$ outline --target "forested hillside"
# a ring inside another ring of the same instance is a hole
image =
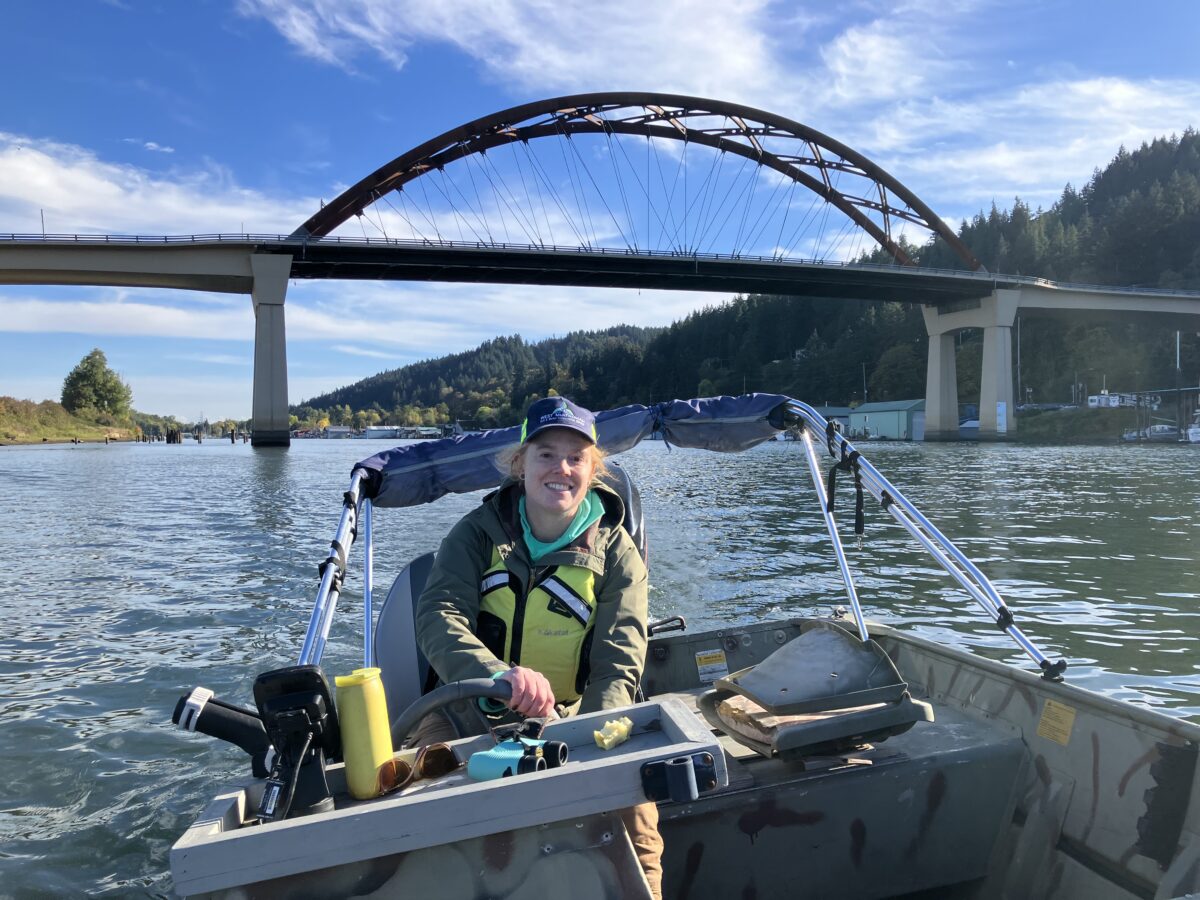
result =
[[[1098,170],[1080,191],[1068,184],[1060,198],[1048,211],[1032,211],[1018,198],[1009,212],[995,208],[963,225],[958,234],[990,271],[1033,275],[1061,281],[1151,287],[1200,289],[1200,134],[1189,128],[1181,137],[1161,138],[1131,153],[1123,147],[1103,171]],[[961,269],[962,264],[943,243],[918,250],[920,265]]]
[[[528,344],[518,336],[496,338],[475,350],[390,371],[313,400],[295,411],[300,422],[424,424],[459,419],[483,426],[514,423],[530,397],[558,390],[597,410],[626,403],[750,390],[788,393],[811,402],[845,404],[870,400],[917,398],[924,394],[926,342],[919,308],[893,303],[853,303],[751,295],[708,307],[665,329],[615,328]],[[1080,190],[1068,185],[1050,210],[1032,210],[1018,198],[1009,211],[993,206],[962,225],[958,234],[990,271],[1042,276],[1060,281],[1200,290],[1200,136],[1190,128],[1180,137],[1162,138],[1131,152],[1123,149]],[[1021,401],[1068,401],[1076,384],[1095,394],[1102,384],[1121,392],[1175,386],[1175,331],[1165,326],[1024,317],[1021,322]],[[970,403],[978,398],[981,335],[967,332],[959,340],[959,398]],[[961,269],[960,260],[942,243],[908,248],[921,266]],[[1183,383],[1200,384],[1200,348],[1195,332],[1183,334]],[[876,252],[863,261],[887,262],[891,259]]]
[[[367,424],[428,425],[458,420],[482,427],[511,423],[514,408],[523,410],[530,398],[543,395],[552,389],[569,396],[583,396],[590,380],[608,396],[630,390],[646,344],[662,330],[622,325],[596,332],[577,332],[531,344],[517,335],[492,339],[476,349],[387,371],[310,400],[293,410],[301,424]],[[587,371],[586,379],[573,373]]]

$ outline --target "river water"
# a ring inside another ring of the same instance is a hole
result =
[[[0,897],[171,896],[167,851],[219,785],[249,773],[240,750],[175,730],[168,720],[179,695],[199,684],[226,700],[248,704],[255,673],[295,662],[316,589],[315,565],[326,553],[353,462],[385,446],[361,441],[301,441],[285,452],[212,441],[197,444],[0,448],[0,554],[10,568],[8,596],[0,615]],[[1200,449],[1184,447],[1027,447],[988,445],[869,444],[870,459],[992,578],[1030,636],[1052,657],[1067,656],[1071,683],[1200,722],[1200,581],[1196,553],[1200,530]],[[652,615],[682,614],[693,629],[815,612],[845,604],[799,443],[771,443],[736,457],[672,449],[650,441],[621,457],[642,490],[650,539]],[[845,538],[867,616],[1022,666],[1030,663],[878,506],[869,501],[866,536]],[[443,532],[478,499],[454,496],[422,509],[376,511],[376,563],[381,583],[413,556],[435,548]],[[361,557],[358,553],[323,662],[331,674],[361,666]],[[852,491],[838,492],[843,521],[850,522]]]

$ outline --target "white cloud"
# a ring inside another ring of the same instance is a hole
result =
[[[601,15],[583,1],[497,2],[486,17],[464,0],[433,4],[404,0],[241,0],[242,11],[268,20],[301,51],[335,65],[371,53],[398,68],[416,42],[447,42],[479,60],[492,77],[523,93],[645,86],[750,102],[805,122],[804,110],[820,112],[821,121],[807,121],[878,161],[948,219],[969,215],[995,198],[1006,206],[1017,193],[1035,205],[1051,203],[1067,180],[1079,185],[1123,143],[1127,146],[1200,122],[1200,84],[1194,81],[1075,77],[964,87],[980,37],[971,34],[973,4],[925,0],[906,4],[903,16],[891,15],[886,3],[858,3],[822,21],[779,3],[754,0],[724,6],[674,0],[648,6],[614,3]],[[289,341],[315,343],[345,355],[402,361],[463,350],[498,334],[520,332],[528,338],[623,323],[662,326],[723,295],[532,287],[301,282],[290,289],[287,308]],[[39,233],[44,209],[47,232],[184,233],[242,230],[288,234],[319,205],[315,198],[270,195],[244,186],[218,162],[161,173],[105,160],[87,148],[0,132],[0,219],[7,231]],[[0,290],[0,331],[61,332],[251,341],[255,328],[248,298],[173,292],[8,290]],[[433,211],[433,225],[392,197],[342,229],[346,235],[420,236],[432,229],[453,238],[474,236],[465,216]],[[550,204],[544,230],[575,244],[558,211]],[[490,200],[489,215],[507,202],[529,203],[523,196]],[[514,219],[508,239],[527,241]],[[170,150],[155,142],[128,138],[148,149]],[[851,237],[833,255],[854,255]],[[677,160],[681,145],[670,144],[663,157]],[[363,173],[335,172],[348,183]],[[321,133],[297,137],[320,144]]]
[[[126,138],[122,140],[126,143],[135,144],[149,151],[170,154],[175,152],[174,148],[169,146],[163,145],[153,141],[145,141],[139,138]]]
[[[822,102],[830,106],[847,106],[914,96],[924,91],[926,84],[944,72],[947,67],[936,59],[926,58],[919,67],[913,64],[916,41],[890,19],[873,21],[867,25],[848,28],[819,51],[825,69],[823,91],[832,94]],[[927,34],[924,45],[927,49],[933,46]]]
[[[183,308],[149,300],[100,299],[52,300],[28,294],[14,296],[9,292],[0,293],[0,331],[23,333],[66,333],[187,338],[194,339],[229,339],[241,334],[253,338],[254,318],[249,300],[242,309]]]
[[[449,43],[483,65],[491,77],[523,95],[607,89],[653,89],[746,102],[812,125],[875,159],[947,218],[969,215],[996,196],[1007,204],[1015,194],[1040,202],[1054,199],[1067,181],[1081,183],[1118,148],[1200,122],[1200,83],[1139,80],[1075,76],[1048,79],[1038,70],[1007,65],[1016,45],[990,47],[986,24],[992,16],[1013,14],[1008,5],[982,0],[912,0],[899,4],[865,0],[830,11],[795,12],[794,6],[763,0],[726,4],[673,0],[653,4],[611,3],[600,16],[586,0],[497,2],[485,17],[467,0],[420,4],[417,0],[240,0],[242,13],[269,21],[303,53],[337,66],[372,54],[395,68],[405,65],[407,49],[422,42]],[[427,229],[427,222],[408,227],[383,210],[388,234]],[[441,231],[456,235],[463,223],[450,221]]]
[[[199,169],[178,169],[160,175],[134,166],[108,162],[82,147],[0,131],[0,220],[8,232],[40,234],[43,211],[47,233],[102,233],[183,234],[248,231],[262,233],[290,233],[320,205],[316,198],[277,198],[238,185],[230,173],[214,163]]]
[[[205,415],[210,421],[221,418],[247,419],[251,416],[252,384],[250,375],[236,376],[198,374],[183,376],[131,376],[127,379],[133,391],[135,408],[161,415],[174,415],[184,421],[193,421]],[[335,387],[351,384],[363,377],[363,373],[333,374],[320,377],[312,377],[299,374],[289,365],[289,403],[295,403],[324,393]]]
[[[518,333],[530,341],[575,330],[601,329],[621,324],[660,326],[681,318],[705,304],[722,301],[728,294],[594,288],[562,288],[515,285],[477,285],[437,284],[391,285],[365,282],[352,285],[321,283],[299,284],[292,288],[286,311],[289,340],[325,343],[345,353],[346,345],[377,350],[381,357],[396,360],[399,364],[466,350],[497,336]]]
[[[449,44],[480,61],[491,75],[527,92],[592,90],[599,84],[607,88],[693,92],[704,96],[743,98],[762,93],[777,80],[779,53],[773,34],[782,5],[765,0],[735,0],[722,4],[682,0],[663,0],[650,4],[619,2],[597,7],[587,0],[500,0],[489,5],[484,15],[472,0],[443,0],[433,3],[410,0],[240,0],[241,12],[267,20],[302,53],[329,64],[351,68],[356,57],[370,52],[397,69],[407,62],[406,50],[419,40]],[[789,9],[790,39],[802,40],[806,19]]]
[[[173,355],[167,358],[183,361],[222,366],[245,367],[252,365],[252,358],[248,355],[238,356],[227,354],[182,353]]]
[[[331,349],[348,355],[388,360],[397,360],[396,354],[389,352],[376,350],[350,345],[339,344],[333,345]]]
[[[249,417],[252,400],[252,380],[249,374],[241,376],[211,375],[197,372],[184,375],[131,375],[126,378],[133,392],[133,405],[137,409],[161,415],[173,415],[184,421],[192,421],[205,417],[211,420],[227,417],[241,419]]]
[[[939,101],[922,107],[908,106],[876,138],[889,149],[878,159],[936,209],[954,209],[965,215],[994,198],[1004,207],[1017,195],[1035,205],[1053,203],[1068,181],[1080,187],[1096,168],[1104,168],[1122,144],[1130,150],[1157,137],[1178,133],[1200,121],[1200,82],[1097,78],[1053,81],[958,102]]]
[[[398,284],[373,282],[295,282],[289,293],[285,311],[288,344],[315,343],[343,353],[405,362],[465,350],[500,334],[522,333],[530,341],[579,329],[600,329],[620,324],[665,325],[722,296],[696,292],[645,291],[592,288],[553,288],[513,285]],[[254,318],[249,298],[234,298],[234,303],[193,303],[179,306],[180,291],[72,289],[80,298],[46,297],[33,289],[0,290],[0,333],[65,333],[251,342],[254,337]],[[236,358],[200,354],[191,355],[192,360],[234,365]]]

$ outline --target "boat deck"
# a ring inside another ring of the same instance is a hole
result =
[[[825,897],[886,897],[983,879],[996,864],[995,855],[1013,815],[1029,754],[1018,732],[1004,723],[975,718],[953,707],[937,707],[935,722],[920,722],[910,731],[845,755],[807,758],[803,763],[764,758],[726,736],[720,738],[729,774],[729,785],[690,804],[659,804],[666,850],[663,867],[670,875],[666,894],[686,897],[694,884],[703,885],[703,896],[793,896],[799,878],[804,895]],[[674,694],[694,707],[701,688]]]

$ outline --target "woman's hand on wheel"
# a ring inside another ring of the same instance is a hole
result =
[[[551,687],[545,676],[535,670],[520,666],[515,666],[498,677],[512,685],[512,697],[508,704],[510,708],[527,717],[545,717],[553,714],[555,699]]]

